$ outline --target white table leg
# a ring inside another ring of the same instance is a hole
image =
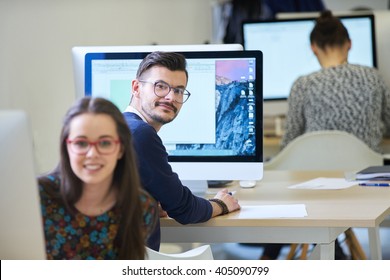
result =
[[[313,260],[317,259],[324,260],[334,260],[335,258],[335,243],[334,241],[328,244],[316,244],[311,254],[310,253],[309,259],[313,259]]]
[[[379,231],[379,227],[377,226],[378,227],[368,228],[369,242],[371,257],[371,259],[376,260],[381,260],[382,258],[382,253],[380,239]]]

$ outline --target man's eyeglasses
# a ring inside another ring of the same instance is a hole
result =
[[[68,139],[66,141],[68,145],[68,146],[73,153],[80,155],[84,155],[88,153],[92,146],[95,146],[97,150],[100,154],[105,155],[111,154],[115,151],[117,146],[120,142],[120,140],[116,140],[110,137],[104,137],[95,142],[92,142],[87,140],[83,138],[77,138],[72,140]]]
[[[186,102],[190,96],[192,94],[185,89],[184,88],[172,87],[167,83],[163,81],[152,82],[143,80],[139,80],[139,82],[152,84],[154,87],[154,92],[156,96],[160,97],[164,97],[168,95],[171,90],[173,90],[174,96],[174,101],[182,104]]]

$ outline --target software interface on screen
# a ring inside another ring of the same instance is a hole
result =
[[[213,56],[203,53],[185,53],[187,60],[187,68],[189,75],[187,89],[191,94],[190,98],[183,106],[177,118],[172,122],[163,126],[159,133],[170,157],[170,162],[176,158],[180,161],[203,161],[205,157],[214,161],[240,161],[257,160],[262,161],[262,125],[257,123],[262,117],[261,76],[261,63],[259,55],[260,52],[228,52],[224,55],[218,52]],[[85,89],[86,95],[101,96],[113,101],[123,112],[128,105],[131,97],[131,82],[135,77],[141,58],[129,53],[107,55],[106,57],[99,54],[86,54],[86,68]]]
[[[293,83],[299,76],[305,75],[320,70],[320,66],[310,47],[310,43],[309,36],[315,24],[315,18],[306,19],[287,19],[275,21],[255,22],[243,22],[244,49],[249,50],[261,50],[264,55],[264,100],[286,99],[289,93]],[[348,62],[369,66],[376,66],[374,26],[374,19],[372,15],[364,15],[366,16],[340,17],[348,31],[352,42],[352,47],[349,53]]]

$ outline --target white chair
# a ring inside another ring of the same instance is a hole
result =
[[[291,142],[273,158],[269,161],[264,163],[264,170],[331,170],[354,171],[358,171],[371,165],[383,165],[384,159],[382,155],[372,150],[362,141],[353,135],[343,131],[329,130],[306,133],[298,137]]]
[[[147,255],[145,259],[150,260],[212,260],[214,259],[210,245],[204,245],[181,253],[173,254],[158,252],[147,247]]]
[[[268,162],[264,164],[264,170],[340,170],[344,171],[355,172],[372,165],[383,165],[384,161],[384,157],[371,149],[362,141],[353,135],[343,131],[331,130],[326,130],[307,133],[300,136],[292,141],[280,152]],[[352,230],[348,229],[345,233],[348,246],[353,259],[367,259]],[[290,252],[286,258],[290,259],[293,257],[298,246],[297,244],[292,244]],[[301,259],[305,259],[308,248],[308,244],[303,244],[302,247]]]

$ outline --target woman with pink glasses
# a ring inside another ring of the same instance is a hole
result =
[[[131,134],[121,112],[114,104],[107,100],[100,98],[83,98],[70,108],[65,117],[60,139],[60,162],[53,172],[39,178],[43,223],[45,234],[47,259],[145,259],[145,243],[156,222],[158,215],[156,203],[152,197],[144,191],[141,187],[132,144]]]

